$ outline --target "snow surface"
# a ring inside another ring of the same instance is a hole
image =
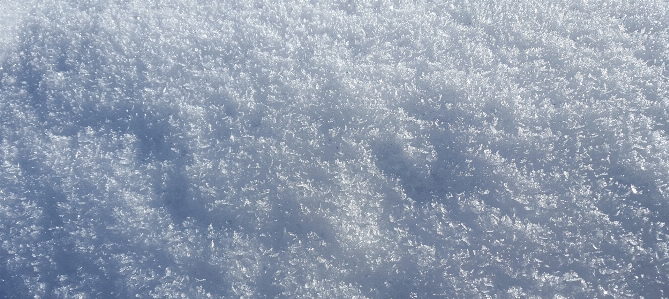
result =
[[[662,0],[439,0],[241,1],[137,0],[0,0],[0,298],[276,298],[669,298],[669,47],[669,2]]]

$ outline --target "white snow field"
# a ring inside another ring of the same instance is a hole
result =
[[[143,0],[0,0],[0,298],[669,298],[669,2],[665,0],[269,0],[265,1]]]

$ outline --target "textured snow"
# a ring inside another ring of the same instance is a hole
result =
[[[0,0],[0,298],[15,298],[525,298],[669,298],[669,43],[669,1],[533,0],[254,1],[120,0],[104,1]]]

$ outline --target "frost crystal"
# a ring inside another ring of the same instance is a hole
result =
[[[32,1],[0,0],[0,165],[0,261],[0,297],[5,298],[299,298],[669,298],[669,46],[669,1],[622,1],[355,1],[138,1]]]

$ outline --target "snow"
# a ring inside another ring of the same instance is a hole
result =
[[[186,0],[30,1],[0,0],[0,261],[0,298],[259,298],[669,298],[669,26],[669,2],[660,0],[456,1],[402,0],[384,1],[190,1]]]

